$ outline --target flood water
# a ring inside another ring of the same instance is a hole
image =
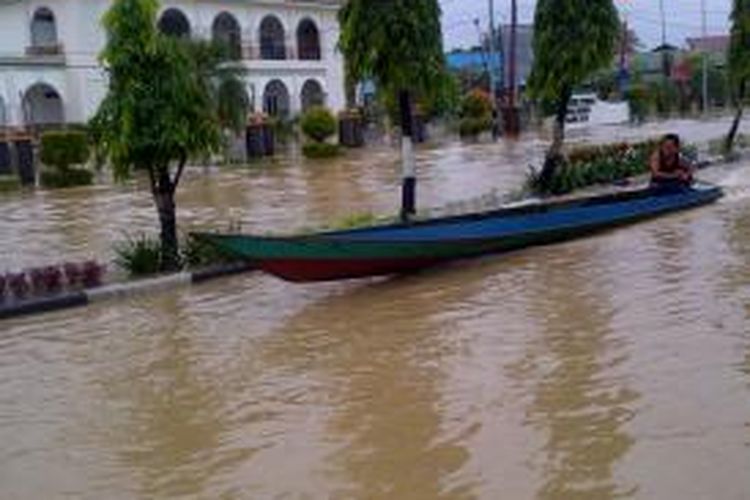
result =
[[[706,171],[705,177],[726,187],[728,196],[718,204],[577,241],[461,263],[409,277],[340,284],[294,286],[263,275],[248,275],[169,293],[0,323],[0,499],[236,498],[241,499],[748,499],[750,490],[750,161]],[[365,211],[388,213],[398,202],[397,156],[385,148],[358,152],[330,164],[280,160],[272,165],[191,171],[178,200],[183,227],[226,227],[231,221],[249,231],[289,230]],[[0,200],[0,269],[60,261],[60,257],[110,256],[110,244],[125,231],[151,231],[155,219],[149,196],[133,185],[7,196]],[[518,186],[546,143],[534,138],[517,143],[465,146],[452,144],[420,150],[420,197],[427,207]],[[726,121],[678,122],[578,136],[576,140],[611,140],[677,129],[693,141],[720,135]]]

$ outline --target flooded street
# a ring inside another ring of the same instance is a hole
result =
[[[705,177],[726,187],[727,197],[718,204],[569,243],[465,262],[407,277],[340,284],[294,286],[263,275],[249,275],[164,294],[0,323],[0,499],[70,498],[93,499],[178,498],[275,499],[748,499],[750,490],[750,161],[706,171]],[[240,223],[245,231],[291,230],[340,218],[350,212],[393,212],[399,197],[397,156],[387,148],[356,152],[332,164],[282,160],[272,165],[191,171],[177,201],[182,227],[218,227]],[[152,231],[156,220],[148,194],[132,185],[8,196],[0,199],[0,269],[54,262],[65,257],[111,256],[110,244],[125,232]],[[427,207],[481,195],[496,187],[503,193],[516,189],[546,144],[539,138],[516,143],[442,146],[420,151],[420,200]],[[708,123],[684,122],[611,130],[593,136],[571,135],[575,140],[600,141],[649,136],[676,128],[690,140],[713,138],[725,131],[726,119]]]

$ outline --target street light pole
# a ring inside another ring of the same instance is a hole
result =
[[[706,46],[707,40],[707,13],[705,0],[701,0],[702,20],[703,47],[702,62],[702,82],[703,110],[704,114],[708,112],[710,108],[709,97],[708,74],[708,51]]]
[[[497,139],[499,135],[498,112],[497,97],[497,76],[496,72],[497,64],[496,36],[495,21],[495,15],[494,0],[489,0],[489,26],[490,30],[489,37],[489,64],[490,90],[492,105],[492,134],[494,139]]]

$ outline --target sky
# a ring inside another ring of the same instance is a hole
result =
[[[477,45],[479,36],[473,19],[479,18],[481,28],[486,31],[488,24],[488,0],[440,0],[443,10],[443,30],[447,49]],[[668,42],[681,46],[687,37],[700,36],[702,32],[701,0],[663,0],[666,14]],[[653,47],[659,44],[661,39],[661,21],[659,0],[615,0],[616,4],[627,17],[641,39],[647,47]],[[705,0],[707,15],[707,33],[712,34],[722,34],[728,31],[728,18],[732,0]],[[519,22],[532,22],[536,0],[517,0],[519,12]],[[499,23],[508,23],[510,16],[510,0],[494,0],[497,19]]]

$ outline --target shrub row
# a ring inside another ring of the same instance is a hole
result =
[[[21,185],[20,180],[17,176],[11,175],[2,175],[0,178],[0,193],[5,192],[15,191],[20,189]]]
[[[43,186],[49,188],[65,188],[79,186],[87,186],[93,184],[94,174],[88,170],[75,168],[69,168],[64,170],[45,170],[40,173],[40,181]]]
[[[585,146],[572,149],[568,154],[564,164],[560,166],[548,183],[543,183],[538,172],[534,170],[529,174],[526,187],[529,191],[539,194],[566,194],[578,189],[595,185],[615,182],[649,172],[649,159],[654,150],[659,146],[655,139],[636,143],[623,143],[599,146]]]
[[[67,263],[59,265],[30,269],[15,273],[7,273],[0,276],[0,302],[13,297],[17,300],[21,300],[35,296],[42,296],[58,294],[66,290],[77,290],[101,286],[106,267],[94,261],[87,261],[82,263]]]

